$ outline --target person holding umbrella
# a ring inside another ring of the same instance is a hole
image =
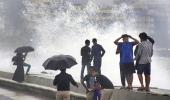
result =
[[[14,62],[13,65],[17,65],[17,67],[14,73],[12,80],[19,82],[23,82],[24,80],[24,70],[23,66],[27,66],[28,68],[26,72],[26,75],[28,75],[28,73],[31,67],[32,66],[24,62],[26,58],[28,52],[34,51],[34,49],[32,47],[28,46],[21,46],[23,47],[19,47],[14,51],[16,54],[17,55],[13,57],[12,60]]]
[[[77,87],[78,87],[78,85],[75,81],[71,75],[66,73],[66,68],[70,68],[75,65],[77,64],[77,63],[74,57],[73,57],[69,55],[57,55],[53,56],[47,59],[43,64],[44,67],[47,71],[47,69],[52,70],[60,70],[61,72],[60,74],[56,75],[54,81],[53,80],[53,85],[57,86],[57,90],[58,90],[56,94],[56,100],[70,100],[70,83]]]
[[[23,58],[22,66],[26,67],[24,66],[28,67],[27,72],[26,70],[26,75],[28,75],[29,70],[30,72],[31,65],[24,62],[26,58],[28,52],[30,52],[34,51],[34,48],[30,46],[21,46],[23,47],[19,47],[14,51],[16,54],[17,55],[22,55],[20,56],[22,60]],[[15,63],[15,61],[13,62]],[[16,64],[14,64],[14,65],[15,65]]]
[[[14,63],[12,64],[17,65],[17,68],[14,73],[12,80],[14,80],[18,82],[23,82],[24,80],[24,70],[23,66],[28,66],[28,68],[26,72],[26,74],[27,76],[31,66],[28,64],[24,62],[26,58],[27,53],[23,54],[24,53],[17,53],[16,56],[13,57],[12,60]]]
[[[57,86],[57,90],[58,90],[56,94],[56,100],[70,100],[70,91],[69,93],[70,89],[70,83],[75,86],[78,87],[78,85],[72,77],[71,75],[66,73],[66,69],[60,69],[61,73],[55,76],[55,78],[53,82],[53,85]]]

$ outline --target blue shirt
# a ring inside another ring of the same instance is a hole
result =
[[[133,62],[133,50],[134,42],[121,42],[123,43],[119,43],[118,46],[120,50],[120,64],[134,63]]]
[[[102,52],[104,52],[105,51],[101,45],[97,44],[96,44],[92,46],[92,51],[91,52],[92,58],[93,56],[95,60],[96,59],[100,60],[102,57]]]
[[[93,89],[94,88],[95,80],[95,76],[93,76],[89,74],[87,75],[83,78],[83,79],[85,82],[86,80],[87,88]]]

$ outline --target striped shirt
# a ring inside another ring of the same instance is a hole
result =
[[[137,50],[135,59],[138,59],[139,60],[138,64],[146,64],[151,62],[151,58],[153,54],[153,46],[151,42],[149,41],[142,41],[142,42],[138,44],[138,49]]]

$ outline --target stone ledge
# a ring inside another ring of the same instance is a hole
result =
[[[36,75],[25,75],[25,81],[23,82],[34,84],[36,84],[47,87],[55,88],[57,87],[53,86],[53,77],[55,76],[51,77],[50,77],[45,74],[38,74]],[[79,88],[73,87],[75,86],[70,85],[70,90],[77,93],[85,94],[85,90],[83,86],[79,83],[78,86],[79,84]],[[8,79],[12,79],[13,75],[14,74],[10,72],[0,71],[0,77]]]
[[[56,89],[50,87],[46,87],[34,84],[26,83],[22,82],[24,83],[18,83],[14,81],[8,79],[2,78],[0,78],[0,86],[7,87],[7,88],[16,89],[21,91],[25,91],[31,93],[35,94],[34,93],[38,95],[42,95],[46,96],[50,98],[55,98],[56,96]],[[71,92],[71,100],[86,100],[86,96],[84,95],[73,92]]]
[[[109,95],[108,96],[108,99],[104,99],[107,100],[170,100],[170,90],[166,90],[155,88],[150,88],[152,89],[151,91],[153,92],[140,92],[136,90],[138,88],[136,87],[135,86],[133,91],[124,90],[120,90],[119,87],[116,87],[116,89],[107,91],[106,89],[105,94]],[[16,87],[19,89],[28,91],[32,91],[32,88],[27,88],[25,89],[25,85],[33,86],[34,87],[33,90],[35,90],[37,93],[46,95],[50,97],[56,98],[55,97],[55,92],[56,90],[54,86],[52,86],[53,77],[46,76],[46,75],[41,74],[39,75],[29,75],[25,77],[25,83],[22,83]],[[0,85],[2,84],[4,86],[13,88],[13,84],[20,84],[11,80],[13,73],[6,72],[0,71],[0,77],[4,77],[2,79],[5,81],[1,82],[0,80]],[[81,84],[78,85],[80,86],[76,91],[76,89],[74,90],[71,86],[71,91],[72,98],[71,100],[85,100],[85,95],[84,96],[83,93],[84,89]],[[9,81],[11,82],[11,85],[8,85],[8,82],[6,84],[6,81]],[[24,88],[21,88],[21,86],[24,87]],[[24,86],[21,85],[25,84],[24,85]],[[43,90],[43,94],[42,92]],[[47,91],[47,94],[46,93]],[[84,93],[85,94],[85,91]]]

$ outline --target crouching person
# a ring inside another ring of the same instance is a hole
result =
[[[57,87],[56,100],[70,100],[70,83],[77,87],[78,87],[78,85],[75,81],[71,75],[66,73],[66,69],[61,69],[61,71],[60,69],[61,73],[55,76],[55,78],[53,82],[53,86],[54,85]]]
[[[81,83],[82,83],[82,85],[86,88],[86,92],[87,100],[100,100],[101,96],[101,90],[100,92],[101,87],[99,83],[97,82],[96,77],[98,74],[96,70],[92,65],[90,68],[90,73],[86,75],[83,79]]]

